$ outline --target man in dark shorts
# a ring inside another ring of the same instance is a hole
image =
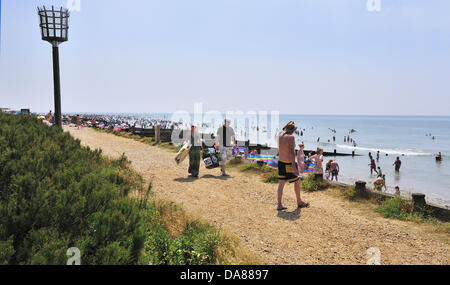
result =
[[[229,176],[226,172],[226,162],[231,159],[232,153],[232,145],[236,145],[236,141],[234,129],[230,125],[231,121],[228,119],[224,119],[224,125],[219,128],[217,132],[216,140],[216,144],[220,153],[221,158],[219,163],[221,168],[222,176]]]
[[[278,176],[279,180],[278,191],[278,205],[277,210],[283,210],[288,208],[282,206],[282,197],[283,191],[286,181],[290,183],[294,183],[294,188],[296,196],[298,209],[299,208],[309,207],[309,203],[302,201],[300,195],[300,179],[297,166],[295,163],[295,139],[293,135],[294,132],[297,128],[294,122],[290,121],[283,129],[284,133],[278,136],[279,157],[278,164]]]
[[[395,166],[395,171],[398,172],[399,172],[401,164],[401,159],[400,161],[399,157],[397,157],[393,165]]]
[[[334,160],[332,160],[330,166],[331,176],[331,180],[332,182],[334,177],[335,178],[337,182],[338,180],[339,166],[337,162]]]

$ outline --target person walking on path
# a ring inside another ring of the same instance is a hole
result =
[[[235,133],[232,127],[230,127],[230,120],[226,119],[224,121],[224,125],[218,128],[217,132],[216,141],[216,147],[217,145],[219,150],[220,156],[220,165],[222,176],[229,176],[226,173],[226,162],[231,158],[232,154],[232,145],[236,143]]]
[[[81,129],[80,128],[81,122],[81,118],[80,115],[78,115],[76,116],[76,120],[77,130]]]
[[[279,157],[278,166],[278,177],[279,181],[278,188],[278,205],[277,210],[283,210],[287,208],[282,205],[282,196],[284,187],[287,181],[290,183],[294,183],[294,188],[296,196],[297,202],[297,207],[300,208],[309,207],[309,203],[302,200],[300,194],[300,179],[299,174],[298,167],[295,163],[295,139],[293,135],[294,132],[297,128],[294,122],[290,121],[283,129],[284,133],[280,134],[278,137]]]
[[[197,127],[191,125],[190,136],[189,138],[191,146],[189,152],[189,166],[188,171],[192,176],[193,177],[197,178],[199,174],[199,170],[201,157],[201,151],[203,150],[201,138],[198,132],[198,131]]]

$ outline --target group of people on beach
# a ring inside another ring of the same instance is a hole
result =
[[[296,153],[295,146],[295,138],[293,134],[297,129],[294,122],[290,121],[283,129],[283,133],[278,135],[278,148],[279,152],[278,165],[278,177],[279,181],[278,188],[278,205],[277,210],[283,210],[287,208],[282,205],[283,190],[286,182],[293,183],[297,201],[297,207],[302,208],[309,207],[309,203],[301,199],[300,190],[300,183],[305,165],[304,145],[299,143],[299,149]],[[234,131],[230,124],[230,120],[225,119],[223,125],[216,131],[215,143],[214,147],[220,155],[220,161],[219,163],[222,176],[229,176],[226,172],[226,163],[232,156],[232,147],[237,144]],[[196,126],[191,126],[190,132],[186,142],[190,143],[189,156],[189,166],[188,171],[192,177],[198,178],[201,158],[201,153],[206,149]],[[316,154],[307,158],[315,163],[315,173],[323,173],[322,163],[323,161],[323,150],[318,148]],[[333,176],[337,178],[338,167],[337,163],[331,163]]]
[[[237,144],[234,129],[230,125],[230,120],[225,119],[223,125],[218,128],[215,138],[215,143],[214,148],[220,155],[219,165],[221,170],[221,175],[225,177],[229,175],[226,172],[226,162],[232,158],[232,148]],[[200,165],[201,157],[202,152],[204,152],[206,147],[201,138],[201,136],[196,126],[192,125],[187,141],[191,146],[189,150],[189,167],[188,171],[193,178],[198,178]]]

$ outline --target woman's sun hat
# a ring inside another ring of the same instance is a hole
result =
[[[288,122],[283,128],[283,131],[290,131],[292,132],[296,130],[297,128],[298,127],[294,125],[296,124],[292,121]]]

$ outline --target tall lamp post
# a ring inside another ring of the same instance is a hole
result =
[[[59,50],[58,48],[59,44],[68,40],[68,20],[70,15],[68,10],[61,7],[59,10],[55,10],[53,6],[49,9],[44,6],[42,8],[38,7],[38,13],[40,21],[40,27],[42,40],[47,41],[52,45],[53,55],[53,70],[54,84],[55,124],[57,127],[62,128],[61,119],[61,105],[60,82],[59,57]]]

